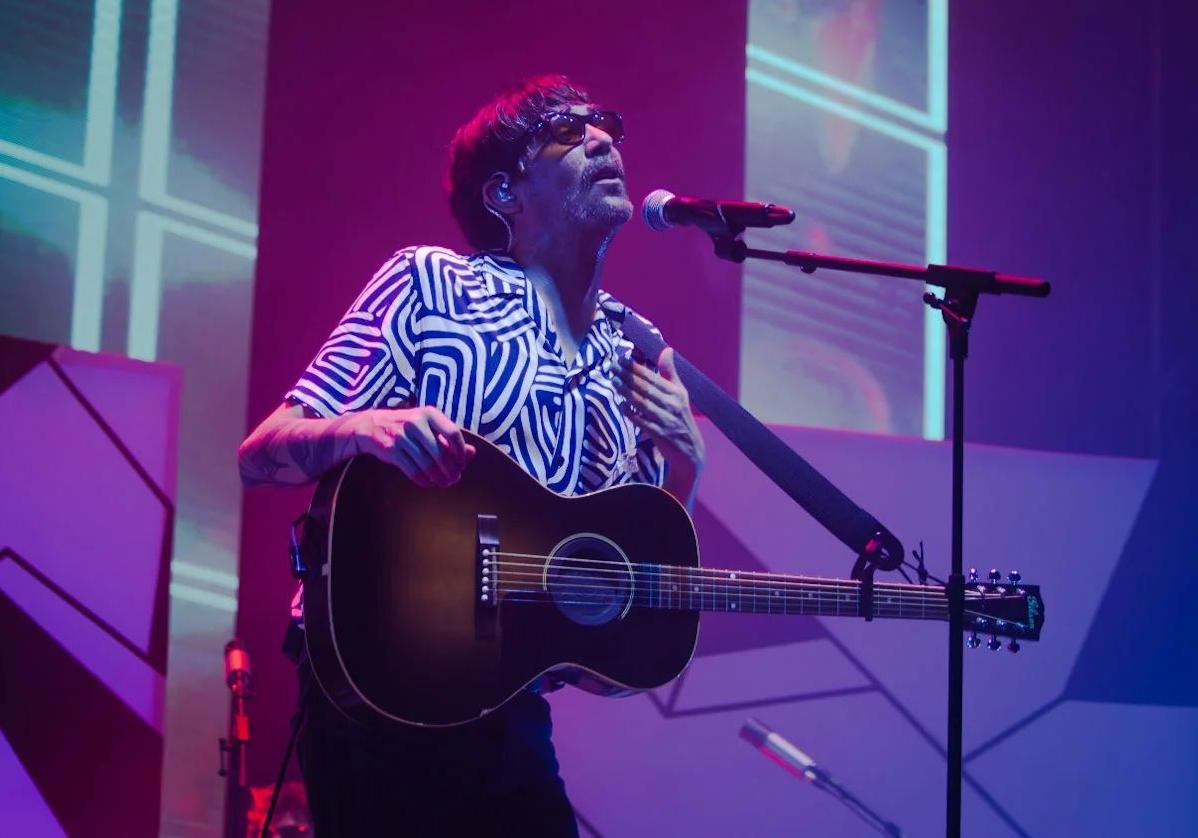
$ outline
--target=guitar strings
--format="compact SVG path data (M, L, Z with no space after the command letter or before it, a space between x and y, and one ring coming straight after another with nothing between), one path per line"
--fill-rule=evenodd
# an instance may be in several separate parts
M643 579L641 584L633 586L636 594L651 600L681 600L684 596L692 600L698 595L701 601L708 599L742 599L757 602L770 600L778 602L849 603L859 600L859 589L814 589L789 585L766 587L757 586L735 589L728 587L718 588L687 585L648 588ZM874 598L876 604L893 604L913 609L935 607L943 602L943 596L917 596L882 592ZM524 590L529 582L542 582L543 578L541 573L509 571L496 578L496 590ZM552 583L551 587L555 590L574 593L613 591L617 586L599 581L571 580ZM626 577L612 580L626 583Z
M859 595L861 583L855 580L829 580L807 577L788 579L706 576L699 577L700 581L717 580L725 583L723 591L713 588L697 591L687 587L695 581L694 570L715 574L722 571L665 565L657 567L691 572L690 580L651 572L644 574L650 580L672 583L668 590L635 588L631 598L633 604L651 607L655 604L681 602L684 595L692 603L696 592L702 605L709 596L714 606L722 596L726 604L732 601L748 601L755 614L763 598L768 605L779 604L785 609L797 603L799 607L836 605L838 613L842 604L852 605L854 599L849 595ZM540 597L541 591L513 586L514 577L529 581L542 581L545 564L496 561L494 565L501 575L497 577L496 592L506 594L504 601L519 602L557 602L561 604L595 605L604 594L589 591L612 592L611 584L559 583L553 587L561 595L590 598L583 600L565 600ZM905 585L898 583L888 588L878 587L873 611L878 616L908 616L918 608L920 616L937 618L947 612L944 589L934 586ZM558 561L574 563L568 569L579 570L574 565L580 564L591 574L613 574L616 579L627 579L628 565L623 562L581 559L574 557L556 557ZM965 590L966 599L982 603L1002 599L1005 595L999 594L988 597L981 592ZM967 615L990 621L1001 619L968 609ZM1002 622L1018 628L1028 628L1028 624L1002 617ZM618 566L614 569L585 567L593 564ZM503 570L504 567L534 568L534 570ZM731 591L731 583L737 583L737 592ZM534 558L543 558L534 554L518 554ZM532 594L531 599L513 594Z
M655 580L685 586L697 582L720 582L729 587L734 584L743 591L745 587L758 590L799 587L827 592L844 593L860 592L862 582L855 580L837 580L818 577L753 577L754 571L729 571L668 565L642 565L633 566L641 569L640 577L645 581ZM593 575L608 574L616 578L627 578L629 566L622 562L609 562L557 556L557 561L568 570L585 571ZM900 583L875 583L875 591L890 597L938 600L945 596L944 589L938 586L904 585ZM543 575L546 565L540 563L496 562L492 565L499 573L509 575L527 574L538 578ZM965 593L967 598L997 600L1007 595L997 594L988 597L983 593L967 589ZM616 565L610 568L587 566L595 564ZM717 574L737 573L737 579ZM504 570L504 568L533 568L534 570ZM659 568L655 572L643 568Z
M722 595L726 604L733 600L749 602L753 613L757 613L763 596L767 605L779 604L784 612L797 603L800 610L810 606L835 606L838 614L843 603L852 607L854 594L859 599L861 581L799 576L781 577L757 571L735 571L663 564L636 563L644 581L666 582L672 586L666 590L633 589L632 604L651 607L687 597L693 602L694 594L699 594L701 604L710 596L713 607ZM579 600L543 599L538 591L502 584L512 577L527 577L541 582L548 562L553 561L559 567L600 577L604 574L626 580L632 563L619 560L590 559L572 556L554 556L491 549L484 554L498 573L496 593L505 593L504 601L537 603L550 602L566 605L596 605L601 594L589 591L612 591L611 585L574 582L554 586L561 595L588 598ZM921 617L940 618L947 610L944 587L884 582L875 584L875 616L912 616L917 608ZM983 603L1008 598L1004 592L986 596L985 592L966 589L965 599ZM966 615L993 622L997 620L1025 630L1030 626L1017 620L999 618L967 609ZM718 582L723 586L722 592L714 586L698 591L685 589L695 583ZM537 559L536 563L501 561L495 556ZM738 590L734 594L730 587L735 583ZM530 568L534 570L513 570L509 568Z
M522 604L593 606L602 602L594 599L586 600L566 600L552 596L548 591L545 596L527 596L540 592L520 590L515 596L510 594L501 601ZM909 617L911 613L890 604L875 604L874 615L878 617ZM801 612L793 613L781 612L790 616L859 616L855 610L845 614L836 614L820 613L805 615ZM966 608L963 614L994 623L995 618ZM1026 624L1010 620L1003 620L1008 627L1026 630L1031 627ZM938 619L947 616L947 606L943 606L939 613L923 615L933 619ZM631 605L652 608L652 604L634 597ZM689 607L668 608L668 610L697 611L708 610L718 611L720 609L705 609ZM995 626L965 626L966 631L982 629L992 631ZM768 613L759 611L739 613ZM727 609L732 612L737 609Z
M749 601L755 606L761 603L840 605L858 603L860 598L810 591L744 592L696 591L685 589L658 591L635 588L632 592L633 600L649 604L681 602L685 599L693 603L697 592L701 604L709 600L713 602ZM523 581L500 580L495 587L496 593L546 593L551 595L555 592L566 595L599 598L611 593L627 594L604 584L557 583L550 588L528 588L527 583L540 581L540 577L529 574ZM893 597L884 596L874 599L874 608L893 607L909 611L947 609L947 602L942 598L915 599L907 597Z
M506 575L508 579L514 576L522 577L525 581L508 581L502 576L497 580L496 593L506 593L505 601L558 602L565 604L594 605L614 589L612 585L573 583L553 585L553 590L518 587L530 581L542 581L542 573L525 571L509 571ZM722 596L725 603L750 601L755 609L763 599L768 603L778 603L784 607L797 603L801 606L835 604L838 612L842 604L853 604L854 600L839 592L787 589L783 586L784 594L758 591L739 592L710 590L698 592L701 605L709 596L714 606ZM925 597L913 597L908 595L884 596L875 599L874 610L879 616L900 615L913 612L917 605L922 615L926 615L930 606L934 618L948 611L942 590L937 597L937 588L930 588ZM655 604L681 602L685 595L693 604L694 592L686 589L655 591L636 588L629 599L635 604L651 607ZM565 601L554 598L554 591L561 595L591 598L586 600ZM994 621L998 618L967 609L968 615ZM968 600L985 602L988 598L968 591ZM1020 627L1027 625L1016 620L1002 619L1006 623ZM531 599L522 599L512 594L526 594L537 595Z
M717 579L724 578L731 582L750 581L756 584L762 583L832 585L850 589L858 589L861 581L821 577L781 574L771 574L767 572L722 569L662 564L633 563L615 560L589 559L570 556L561 556L488 550L484 556L508 556L587 565L604 565L612 567L614 572L626 573L630 564L635 568L648 568L655 567L667 572L680 571L690 574L691 579L697 573L701 579ZM882 581L873 583L875 590L883 590L900 593L944 592L944 587ZM519 565L537 567L545 567L543 561L535 564L496 561L495 565ZM983 592L966 588L965 595L986 596ZM710 574L737 574L738 578L715 576ZM989 597L995 599L1008 594L999 593Z

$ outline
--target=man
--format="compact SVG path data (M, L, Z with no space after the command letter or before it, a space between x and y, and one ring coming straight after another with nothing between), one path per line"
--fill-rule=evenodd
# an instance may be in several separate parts
M448 180L451 209L476 253L465 257L439 247L402 249L378 271L283 402L243 443L238 457L245 485L307 483L354 455L367 454L393 464L417 484L434 491L458 480L475 452L460 431L464 427L495 443L541 483L562 494L580 494L632 480L659 484L690 508L704 460L704 447L668 348L652 367L632 360L620 327L628 311L599 287L604 255L615 232L632 215L617 144L624 138L620 115L594 109L589 96L560 75L533 79L491 102L457 132L451 144ZM300 664L301 700L308 714L300 738L300 758L317 832L326 835L576 835L576 826L550 741L548 703L529 690L478 722L445 730L400 729L380 738L339 715L315 686L307 665Z

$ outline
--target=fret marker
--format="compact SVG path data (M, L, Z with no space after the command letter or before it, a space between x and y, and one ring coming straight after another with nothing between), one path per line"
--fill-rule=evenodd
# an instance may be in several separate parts
M736 602L732 602L731 604L730 602L730 608L734 610L738 607Z
M699 590L699 586L695 585L693 588L693 592L698 592Z
M737 578L735 573L731 573L729 578L731 579L729 580L736 580L736 578Z

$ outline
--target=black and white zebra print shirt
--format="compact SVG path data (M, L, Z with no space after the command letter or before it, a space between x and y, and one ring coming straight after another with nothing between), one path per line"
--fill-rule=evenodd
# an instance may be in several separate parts
M617 357L632 350L620 331L627 308L602 291L595 317L571 365L567 367L545 305L514 259L492 252L463 256L445 248L422 246L403 249L386 262L355 301L286 398L326 417L374 407L435 406L459 425L489 439L543 485L561 494L576 495L631 481L663 485L666 467L656 446L620 411L622 398L613 386Z

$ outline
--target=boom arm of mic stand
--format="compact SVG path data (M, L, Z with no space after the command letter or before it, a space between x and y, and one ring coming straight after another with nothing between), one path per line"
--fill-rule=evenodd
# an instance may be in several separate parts
M968 267L930 264L922 266L845 258L795 250L785 251L773 251L750 248L739 238L744 229L731 228L730 235L712 235L715 253L719 258L740 263L749 258L780 262L796 267L805 273L812 273L819 268L878 276L890 276L917 280L952 291L1037 297L1048 297L1051 291L1051 283L1040 278L1005 274Z

